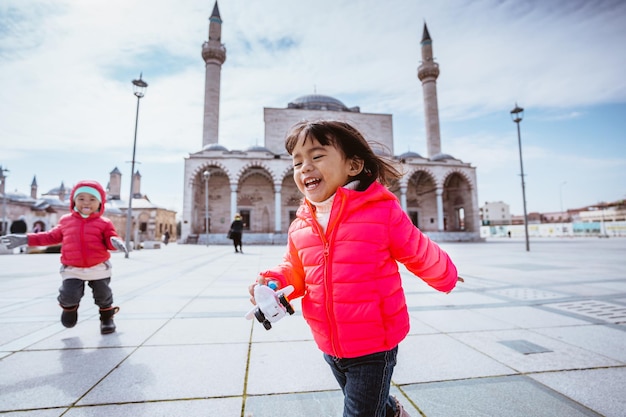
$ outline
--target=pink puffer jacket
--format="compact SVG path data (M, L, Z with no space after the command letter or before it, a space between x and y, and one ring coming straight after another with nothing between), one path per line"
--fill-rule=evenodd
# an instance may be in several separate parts
M318 347L327 354L343 358L356 357L391 349L398 345L409 332L409 318L397 262L403 263L408 269L437 290L447 292L454 288L458 277L456 268L446 253L415 227L401 208L395 196L376 181L365 191L361 192L340 188L336 193L328 226L325 235L320 233L321 229L313 215L313 206L306 202L300 208L289 230L288 250L281 265L260 275L278 281L283 285L292 285L296 288L291 298L303 296L302 303L303 316L309 324Z
M27 235L29 246L47 246L61 243L61 263L65 265L84 268L90 267L106 261L111 257L109 250L117 250L110 242L111 237L118 237L115 228L109 219L102 217L105 210L106 193L100 184L95 181L80 181L72 190L70 197L70 213L61 217L58 224L49 231L40 233L31 233ZM85 219L74 210L74 191L83 186L88 186L97 189L101 197L100 211Z

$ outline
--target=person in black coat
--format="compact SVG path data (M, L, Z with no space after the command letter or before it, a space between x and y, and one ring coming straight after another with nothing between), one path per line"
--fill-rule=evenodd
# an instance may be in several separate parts
M235 252L238 253L238 252L243 253L242 248L242 237L244 224L243 224L241 215L238 212L230 226L230 238L233 240L233 244L235 248Z

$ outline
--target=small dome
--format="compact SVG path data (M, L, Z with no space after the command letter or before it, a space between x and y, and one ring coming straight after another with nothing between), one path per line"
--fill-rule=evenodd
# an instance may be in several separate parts
M299 97L288 104L288 108L293 108L311 110L319 110L342 111L350 111L347 106L339 100L329 96L317 94L312 94Z
M228 149L221 145L217 143L213 143L213 144L206 145L203 149L205 151L222 151L226 152L229 150Z
M410 151L408 151L398 156L399 159L405 159L418 158L423 159L423 157L417 153Z
M265 147L256 145L250 147L245 150L247 152L263 152L272 153L270 150Z
M433 161L447 160L448 159L456 160L457 159L448 154L442 153L440 153L435 155L430 159Z

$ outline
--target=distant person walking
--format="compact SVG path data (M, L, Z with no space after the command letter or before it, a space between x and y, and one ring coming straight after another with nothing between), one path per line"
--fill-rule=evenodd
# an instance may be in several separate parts
M47 232L24 234L12 234L1 237L0 241L10 249L23 245L46 246L61 244L61 267L60 272L63 279L57 299L62 309L61 322L67 328L73 327L77 324L79 304L84 294L86 282L92 290L95 304L99 306L101 324L100 329L102 334L113 333L116 329L113 317L120 309L113 305L113 295L109 285L111 278L110 250L126 250L124 243L118 236L112 222L103 216L105 209L106 194L102 186L97 181L79 181L70 194L70 213L61 217L57 225Z
M230 237L233 241L233 244L235 249L235 253L243 253L242 248L242 237L244 224L243 223L241 215L238 212L230 226Z

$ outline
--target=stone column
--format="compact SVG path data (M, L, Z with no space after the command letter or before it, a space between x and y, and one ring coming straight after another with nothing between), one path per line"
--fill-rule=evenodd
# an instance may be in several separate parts
M407 207L407 200L406 196L407 190L407 185L400 185L400 194L401 192L400 200L401 206L404 211L407 212L408 208Z
M275 201L275 227L274 229L275 233L281 233L281 210L282 206L281 191L281 185L275 183L274 187L275 191L274 197Z
M437 186L436 193L437 213L437 217L438 231L442 232L443 230L444 232L444 220L443 199L442 200L443 192L443 188Z
M230 212L231 210L230 220L231 222L233 218L234 220L235 214L236 214L238 209L237 204L237 194L238 184L236 183L232 183L230 184L231 194L231 205Z

